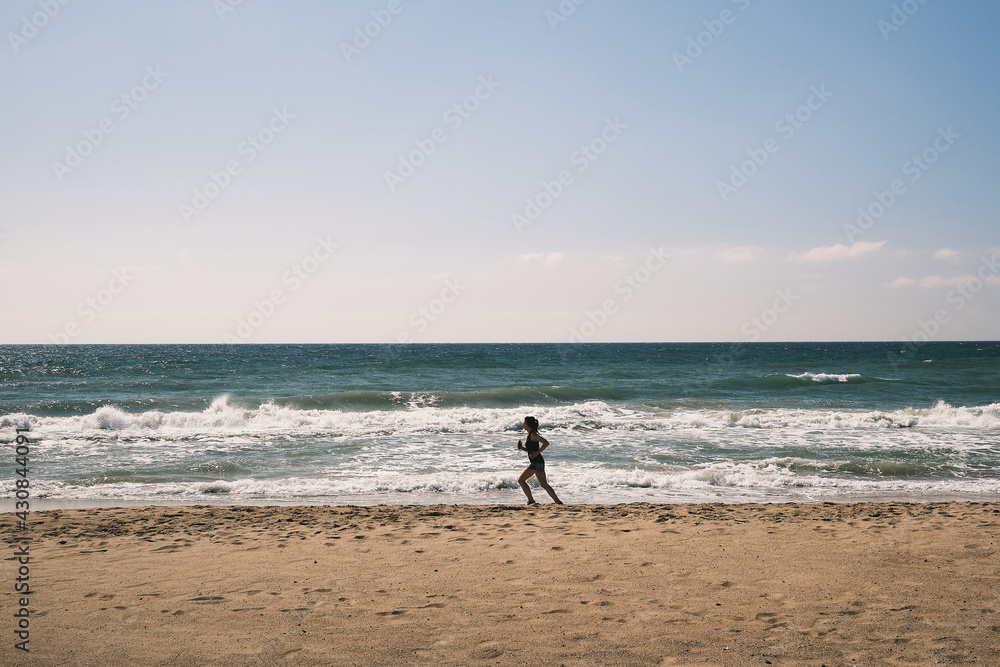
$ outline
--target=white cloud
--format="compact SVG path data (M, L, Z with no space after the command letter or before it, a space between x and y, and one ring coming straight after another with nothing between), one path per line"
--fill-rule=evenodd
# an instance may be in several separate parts
M944 281L945 286L958 286L967 285L978 281L978 278L969 274L955 276Z
M753 260L757 255L756 249L752 247L736 247L732 248L722 248L714 253L715 258L724 263L738 263Z
M949 261L954 261L958 259L960 254L958 251L951 249L947 248L943 248L935 252L934 257L938 259Z
M929 276L925 277L919 281L920 287L933 288L945 286L950 287L968 286L981 281L981 279L971 274L964 274L945 279L938 275ZM987 278L984 282L990 285L996 285L1000 284L1000 277L994 275Z
M909 286L915 284L916 280L908 277L900 276L890 283L886 284L887 287L894 288L901 288Z
M552 252L548 253L531 253L516 256L519 263L526 263L539 261L545 266L549 266L558 262L564 258L565 253L561 252Z
M885 245L886 241L872 242L859 241L849 246L842 244L836 244L832 246L817 246L806 252L793 255L792 260L803 262L824 262L850 260L873 254L877 252Z
M704 253L704 248L694 247L687 248L669 248L667 251L670 256L677 259L686 259L700 256Z

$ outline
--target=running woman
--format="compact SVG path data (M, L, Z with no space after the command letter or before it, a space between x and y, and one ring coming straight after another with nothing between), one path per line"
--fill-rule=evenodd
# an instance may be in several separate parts
M547 482L545 471L545 463L541 453L549 446L549 442L537 433L539 425L536 418L529 416L524 418L523 429L529 431L524 444L519 440L517 445L518 449L528 452L529 464L517 480L528 500L527 505L537 504L526 481L533 475L536 476L540 486L546 491L556 504L563 504L554 491Z

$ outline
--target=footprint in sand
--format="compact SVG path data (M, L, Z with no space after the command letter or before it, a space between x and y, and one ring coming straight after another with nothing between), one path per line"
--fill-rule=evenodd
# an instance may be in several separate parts
M504 653L498 649L486 647L474 650L470 653L470 657L476 659L492 659L501 657Z

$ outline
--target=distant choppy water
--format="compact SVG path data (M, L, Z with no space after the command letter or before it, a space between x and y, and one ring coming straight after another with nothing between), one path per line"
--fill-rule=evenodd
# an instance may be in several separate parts
M545 454L550 481L566 502L793 501L889 498L915 501L946 498L997 499L1000 489L1000 342L927 343L914 354L896 343L476 345L0 346L0 442L13 443L16 427L32 429L31 496L58 501L277 501L350 503L523 502L516 480L527 459L516 447L524 415L536 415L551 445ZM5 500L13 497L14 475L1 479Z

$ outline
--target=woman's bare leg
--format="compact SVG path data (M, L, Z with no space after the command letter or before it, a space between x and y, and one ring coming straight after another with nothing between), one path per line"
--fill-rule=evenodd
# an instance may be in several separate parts
M563 504L562 502L557 496L554 490L548 485L545 473L544 471L537 471L536 476L540 485L548 494L556 504Z
M529 468L524 470L518 479L518 482L522 490L525 494L529 503L535 502L532 495L530 488L527 483L527 481L532 475L537 474L535 470Z

